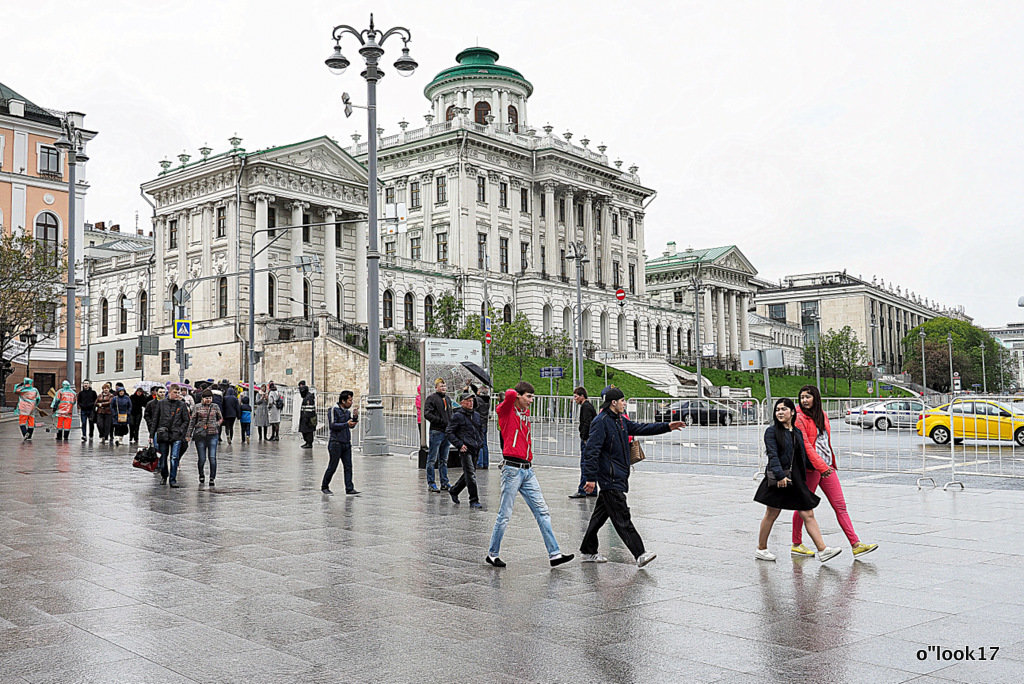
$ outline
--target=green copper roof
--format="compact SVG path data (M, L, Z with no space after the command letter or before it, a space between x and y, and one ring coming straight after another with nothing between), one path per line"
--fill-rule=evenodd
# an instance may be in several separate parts
M721 257L731 250L736 248L734 244L725 246L696 250L690 249L667 256L663 255L653 259L649 259L646 263L646 269L659 268L670 266L680 266L689 264L711 262Z
M464 50L456 56L457 65L441 71L424 89L425 96L430 100L432 91L441 84L450 81L478 76L483 77L501 77L516 80L524 86L528 97L532 95L533 85L523 77L521 73L512 68L496 64L499 57L498 53L485 47L472 47Z
M9 113L9 100L22 100L25 104L25 118L42 122L54 125L60 125L60 119L51 112L29 100L4 84L0 82L0 110L4 113Z

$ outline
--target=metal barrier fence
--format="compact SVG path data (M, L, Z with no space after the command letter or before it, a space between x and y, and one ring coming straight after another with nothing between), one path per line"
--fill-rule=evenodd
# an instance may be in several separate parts
M950 401L948 396L875 400L868 398L823 399L823 405L830 422L832 444L839 469L869 473L918 475L922 480L960 484L955 478L960 474L1024 478L1024 397L965 395ZM764 432L770 422L774 400L634 398L627 401L627 414L637 422L686 421L686 429L663 435L640 438L649 461L698 465L744 467L759 473L765 466ZM537 395L530 411L535 455L578 456L580 445L578 429L579 407L571 397ZM398 451L418 449L420 442L414 396L383 396L386 432L390 446ZM327 405L318 398L318 435L327 437ZM493 461L499 452L496 419L492 416L488 437ZM358 443L362 438L365 424L362 420L352 437ZM920 415L926 414L924 436L917 432ZM360 400L360 410L365 412L365 399ZM330 406L336 401L336 394L330 396ZM944 440L943 425L949 434Z

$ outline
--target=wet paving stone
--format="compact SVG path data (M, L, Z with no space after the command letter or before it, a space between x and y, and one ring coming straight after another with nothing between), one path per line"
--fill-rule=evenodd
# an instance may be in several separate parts
M878 551L856 562L827 503L817 510L828 543L845 548L831 563L789 558L789 516L779 518L769 544L779 559L769 564L752 559L762 507L751 500L756 485L744 471L677 472L644 464L632 477L629 502L637 529L658 559L642 571L608 524L599 539L609 563L550 566L535 522L524 502L518 501L500 553L509 567L498 570L483 563L498 504L500 479L496 469L480 473L482 513L425 491L424 477L407 455L353 458L359 496L321 495L318 482L328 459L324 443L307 453L290 434L277 443L221 446L217 489L198 483L193 450L183 459L179 490L162 487L158 477L130 467L131 451L86 442L22 444L15 425L0 422L0 682L779 682L1019 681L1024 669L1024 532L1024 483L989 487L969 479L967 491L918 490L910 483L887 484L842 473L848 507L861 538L882 544ZM594 501L568 499L579 478L569 458L551 458L536 468L562 551L576 553ZM997 661L954 663L918 658L918 650L931 646L1001 646Z

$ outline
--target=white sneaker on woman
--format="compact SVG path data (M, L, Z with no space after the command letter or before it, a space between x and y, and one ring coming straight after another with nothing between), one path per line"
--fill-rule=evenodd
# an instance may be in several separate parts
M759 560L768 561L776 561L776 556L767 549L757 549L755 552L755 558Z
M838 555L842 552L842 548L838 547L826 547L826 549L817 552L818 560L823 563Z

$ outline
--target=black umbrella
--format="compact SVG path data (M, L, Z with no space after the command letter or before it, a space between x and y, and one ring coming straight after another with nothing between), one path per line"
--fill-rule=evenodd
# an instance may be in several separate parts
M492 386L490 375L482 367L472 362L464 361L460 364L485 385L489 387Z

